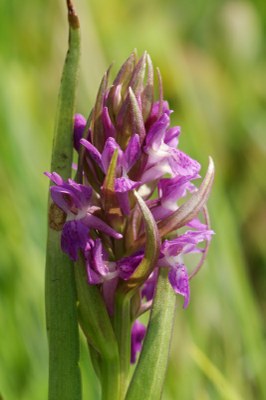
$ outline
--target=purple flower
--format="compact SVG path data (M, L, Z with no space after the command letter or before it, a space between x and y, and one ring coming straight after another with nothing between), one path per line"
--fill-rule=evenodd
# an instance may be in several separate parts
M197 253L203 250L196 246L203 241L209 241L214 231L207 230L205 225L205 230L199 231L187 231L185 234L181 235L175 239L164 241L161 247L161 255L158 261L158 266L163 267L169 267L169 281L175 292L183 296L184 298L184 308L188 307L190 296L189 278L187 270L183 262L182 255L189 253Z
M155 291L155 287L157 282L157 272L155 269L149 277L144 284L141 293L141 297L146 299L148 301L154 300L153 299Z
M184 303L183 307L185 308L188 306L190 299L190 292L189 279L188 275L187 270L184 264L181 264L177 263L172 266L169 272L169 281L173 288L176 293L182 295L184 298Z
M98 208L92 204L92 189L91 187L79 184L70 179L66 183L56 172L50 173L46 172L45 174L58 186L51 186L51 196L53 200L67 215L67 219L62 231L61 242L61 246L63 251L68 254L73 261L78 261L78 250L85 250L90 241L89 234L90 229L97 230L117 239L122 238L122 234L118 233L97 216L93 214L98 211Z
M137 320L136 320L133 325L131 332L131 362L133 365L136 361L137 355L137 353L141 351L143 339L144 339L146 332L146 327Z
M140 263L143 258L143 251L139 251L131 256L123 258L118 261L117 260L117 265L119 272L119 276L124 280L126 280L130 278L130 277L134 272Z
M201 222L200 214L204 209L211 187L214 171L211 167L198 190L193 181L200 178L200 164L177 148L181 131L179 126L171 126L170 118L172 113L167 102L162 99L163 90L159 83L159 100L155 99L153 66L150 57L145 52L139 60L133 52L122 66L112 84L108 86L108 71L104 76L86 129L86 120L80 113L74 117L74 146L79 154L77 175L78 183L70 179L65 181L55 172L46 174L54 184L51 188L51 196L55 204L66 213L66 221L63 227L61 238L62 249L75 262L81 253L87 271L88 285L98 285L110 314L115 313L114 300L117 290L130 291L133 287L140 299L148 308L153 299L156 287L158 270L165 267L169 269L169 281L174 291L184 297L184 308L188 305L190 296L189 275L183 260L183 255L194 252L205 254L199 243L209 242L213 233L206 222ZM140 350L146 327L137 322L132 327L132 360L136 360L136 352ZM138 311L136 306L136 315L132 315L132 320L136 319Z
M150 128L147 133L144 151L148 157L147 162L142 177L142 181L143 183L160 178L167 173L173 177L178 175L181 176L186 176L188 175L193 178L198 177L198 173L200 169L200 165L197 161L193 160L184 153L172 146L175 142L180 133L179 127L174 128L173 127L169 133L169 127L170 121L169 114L165 112Z
M158 184L159 200L151 209L153 215L156 220L160 220L168 216L172 213L178 209L178 200L186 196L188 192L192 192L195 191L195 186L190 181L195 178L189 175L185 176L176 175L175 177L171 178L164 178L160 180Z
M96 239L94 242L84 253L86 265L88 280L89 284L99 284L105 281L113 279L118 276L118 272L116 266L114 262L109 262L107 253L103 247L100 239Z

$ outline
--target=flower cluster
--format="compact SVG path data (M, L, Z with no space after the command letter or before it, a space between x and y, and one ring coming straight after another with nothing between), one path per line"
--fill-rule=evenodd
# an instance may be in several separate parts
M145 53L139 60L134 52L122 66L112 85L108 86L109 70L103 78L94 107L87 121L80 113L75 116L74 125L74 145L79 157L75 180L64 181L56 172L46 173L55 185L51 187L51 195L54 202L66 215L66 220L62 230L61 243L62 250L75 262L81 256L86 267L88 284L99 286L110 315L114 312L114 298L117 288L123 285L130 290L131 286L138 292L141 300L133 318L131 357L133 363L136 358L136 352L140 350L142 340L145 334L145 327L136 320L137 316L150 307L156 288L157 273L159 268L169 268L169 281L174 291L184 297L184 307L188 306L190 297L189 275L183 259L184 254L195 252L204 253L206 248L200 247L199 243L210 241L212 233L206 221L200 221L199 214L204 208L211 186L213 175L212 164L199 190L193 183L199 176L201 165L178 148L180 126L170 127L170 110L167 102L163 100L162 87L159 73L159 100L154 100L154 70L149 55ZM147 258L146 249L149 240L155 240L154 253L149 262L144 265L143 260ZM149 234L147 227L147 219L153 223L153 232ZM146 271L138 273L139 266ZM190 201L185 199L190 193Z

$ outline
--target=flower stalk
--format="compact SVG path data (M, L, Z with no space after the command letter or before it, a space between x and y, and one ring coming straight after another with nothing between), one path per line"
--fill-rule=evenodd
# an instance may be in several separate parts
M131 328L132 324L131 317L131 298L130 294L125 295L124 293L120 293L118 292L116 296L115 302L114 325L114 331L115 331L119 349L120 367L119 375L120 385L120 395L119 399L124 400L127 389L129 377L130 365L130 355L131 357L130 348Z

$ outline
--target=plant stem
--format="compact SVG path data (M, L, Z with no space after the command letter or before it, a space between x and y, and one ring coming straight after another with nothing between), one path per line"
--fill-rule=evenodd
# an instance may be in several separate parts
M124 400L128 385L128 378L130 366L131 345L131 307L131 294L120 293L118 290L116 297L115 307L114 322L114 328L118 343L120 362L120 391L121 389L120 398L122 400Z

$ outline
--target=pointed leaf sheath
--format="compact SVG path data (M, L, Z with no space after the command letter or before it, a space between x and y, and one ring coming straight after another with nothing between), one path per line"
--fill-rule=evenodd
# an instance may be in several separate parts
M108 212L112 209L118 209L117 198L116 200L115 189L115 183L116 171L118 156L118 150L116 149L113 154L110 163L105 180L103 186L102 191L104 195L104 207L106 212Z
M144 257L134 273L126 283L127 287L131 289L138 287L146 280L152 271L154 267L159 255L160 245L160 239L156 223L150 211L145 202L135 190L134 194L136 198L142 214L144 220L146 240Z
M79 366L79 340L76 307L76 295L73 265L69 258L62 252L60 243L62 226L65 218L64 213L54 204L50 202L49 221L47 245L45 294L46 298L46 318L49 346L49 400L81 400L81 380ZM73 120L78 67L80 50L79 23L78 18L70 1L67 1L69 18L69 47L63 71L59 96L54 138L51 166L51 170L57 172L65 179L69 177L71 173L73 138Z
M126 395L126 400L147 399L158 400L161 398L168 361L170 344L174 322L176 300L176 296L168 280L168 273L167 268L161 268L160 271L155 296L151 313L147 332L145 337L141 354L132 379Z

